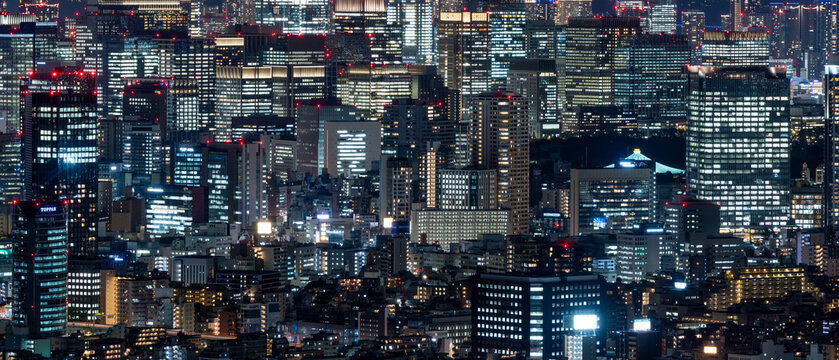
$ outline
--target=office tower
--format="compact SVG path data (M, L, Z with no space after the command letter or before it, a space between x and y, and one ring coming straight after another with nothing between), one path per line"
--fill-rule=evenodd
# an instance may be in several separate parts
M101 92L100 99L100 119L118 119L122 116L124 88L129 81L140 76L142 61L137 55L136 48L136 38L130 38L119 35L107 35L102 38L102 50L101 54L102 64L95 69L102 79L98 85Z
M500 91L485 93L473 98L471 102L472 111L470 128L472 163L480 168L496 169L498 173L498 189L499 203L502 208L510 209L513 223L513 234L527 233L528 229L529 209L529 128L528 121L529 111L527 99L519 95Z
M59 18L59 1L55 0L22 0L19 5L19 12L22 14L33 14L38 22L56 22Z
M93 255L97 252L96 240L97 140L96 93L93 74L81 72L73 68L58 68L48 73L33 73L23 91L25 107L23 130L24 199L50 198L68 200L69 225L68 232L70 254L75 255Z
M531 59L557 59L558 55L559 37L565 28L557 26L553 20L530 20L525 23L525 46L526 58Z
M172 105L172 118L167 119L167 125L174 131L185 130L189 131L200 130L211 130L214 136L223 140L229 135L229 127L225 129L224 124L215 124L212 118L214 114L215 74L215 42L210 38L192 37L180 38L174 37L170 39L158 39L159 67L158 74L161 78L167 79Z
M201 187L206 187L205 204L195 206L206 210L206 220L194 215L195 219L205 222L236 224L247 227L260 220L265 219L267 208L267 195L265 191L266 176L264 167L266 163L266 149L263 143L239 140L238 143L212 143L204 145L202 149Z
M363 62L380 65L387 64L397 64L402 62L401 51L400 29L396 26L395 22L388 19L386 4L385 0L364 0L360 1L350 0L337 0L334 4L334 8L332 17L333 33L337 35L357 38L369 53L369 57L365 58Z
M705 31L705 13L699 10L686 10L681 13L681 34L686 35L688 39L688 43L691 53L691 65L698 65L701 63L702 53L702 48Z
M600 105L598 106L576 106L568 108L562 115L561 124L561 132L573 134L620 134L624 135L635 134L638 128L638 120L635 113L620 106L608 105Z
M722 24L725 30L733 32L740 32L746 30L749 26L749 19L753 13L757 11L759 6L761 5L760 2L752 0L729 0L728 22L723 21Z
M607 231L624 230L632 229L633 225L654 220L655 192L655 179L650 169L631 167L627 168L620 167L611 169L571 169L570 196L570 211L569 232L573 235Z
M253 115L249 116L232 118L232 139L257 139L263 135L276 136L277 138L294 139L296 129L293 117L282 117L274 115Z
M27 22L16 26L8 26L8 32L0 33L0 130L5 133L20 132L22 118L20 102L20 88L22 84L21 79L29 76L35 69L36 63L55 59L56 47L58 35L58 26L54 23L31 23Z
M543 138L550 134L559 134L559 113L558 84L556 68L556 62L552 59L547 59L517 59L511 62L506 81L506 90L523 96L528 99L529 115L529 132L531 138Z
M192 226L193 222L193 190L189 187L171 185L173 186L156 186L147 188L145 196L146 198L145 212L146 216L146 230L151 238L157 238L171 233L178 234L183 234L186 228Z
M438 71L444 81L444 85L450 89L459 91L463 98L474 96L490 90L490 52L490 31L489 16L483 12L445 12L441 13L437 26L437 59Z
M796 75L808 79L819 79L829 56L830 24L829 6L821 3L815 4L787 4L775 6L773 13L777 16L769 33L770 41L770 56L775 59L792 59L796 71Z
M436 207L444 210L489 210L498 209L498 184L497 171L493 169L470 169L438 169L436 173Z
M162 139L160 135L161 131L161 124L136 121L124 123L122 144L123 152L122 160L126 170L131 172L133 182L137 184L159 184L164 154L164 148Z
M388 16L395 21L401 33L402 59L406 64L433 64L436 60L436 37L433 19L433 3L426 0L400 0L388 2Z
M767 35L764 31L740 32L705 32L702 47L702 65L706 67L737 66L767 66L769 54L769 43Z
M588 17L592 16L592 1L588 0L560 0L555 2L556 10L556 15L555 20L557 25L567 25L570 18L579 17Z
M515 59L521 59L526 57L526 43L525 28L527 11L524 2L514 1L506 2L491 2L486 10L489 14L490 30L490 56L491 64L490 75L492 80L491 87L496 88L503 87L506 82L506 78L511 62Z
M331 39L335 37L316 35L298 35L292 36L288 34L284 37L280 37L272 44L260 48L261 56L260 65L265 66L306 65L320 65L333 60Z
M271 67L257 67L225 66L216 68L216 81L215 98L218 115L216 123L230 130L232 126L232 118L254 115L263 115L276 114L280 104L275 104L275 100L280 95L275 93L279 89L276 79L285 68ZM223 138L216 137L221 140L229 140L230 136Z
M454 146L455 126L453 121L444 115L441 102L435 102L405 99L398 99L385 106L385 112L382 118L382 154L385 155L415 160L424 157L428 142L439 142L445 146Z
M337 89L337 95L344 104L356 106L360 116L366 120L379 121L383 115L385 105L392 103L394 99L419 98L414 95L412 86L414 77L418 72L425 71L425 67L418 66L389 65L385 66L350 66L339 69Z
M328 33L330 9L329 2L324 0L310 0L302 1L280 0L255 0L255 8L256 24L260 25L275 26L281 27L283 32L293 34L324 34Z
M690 82L689 113L687 129L687 184L689 192L700 198L721 204L721 224L723 228L733 229L783 226L788 224L790 207L789 202L789 85L783 69L771 67L737 67L712 69L697 67L690 69Z
M665 233L664 228L657 224L643 223L626 232L617 233L617 254L616 261L617 275L622 281L631 282L641 281L648 273L671 272L676 270L676 263L679 250L676 234Z
M323 124L324 142L324 166L330 176L342 175L349 178L356 177L365 172L373 169L374 163L378 163L381 158L381 123L374 121L343 121L337 119L327 121Z
M676 5L673 3L659 3L651 5L650 9L649 29L647 33L654 34L676 34L676 28L677 18Z
M86 8L88 16L93 13L95 17L108 19L111 25L119 24L123 26L127 25L125 19L130 18L136 19L136 23L132 24L137 30L148 32L171 32L185 34L190 33L191 11L191 2L178 0L163 0L159 1L137 0L112 0L106 1L99 0L88 3ZM111 28L106 31L117 30L115 34L119 34L120 29Z
M616 60L614 94L615 104L635 113L639 129L644 133L664 129L683 128L686 119L687 77L685 67L690 61L690 53L685 35L657 34L639 34L634 37L626 48L619 49L616 53Z
M559 277L512 275L478 274L471 289L472 325L471 339L474 351L482 357L500 356L519 357L534 359L575 358L565 346L566 337L588 335L602 339L612 319L607 318L608 307L605 282L596 275L563 276Z
M14 333L30 338L36 339L63 335L66 327L67 315L68 227L68 210L65 206L66 201L49 201L40 199L32 201L19 201L14 204L13 251L14 262L13 269L13 297L12 304L13 314L12 323Z
M319 176L326 167L325 156L324 126L326 122L339 121L353 122L359 120L355 107L342 105L331 100L312 100L311 102L302 104L298 107L296 115L297 123L298 159L298 168L301 172Z
M21 134L14 132L15 133L4 134L0 135L0 201L7 203L15 199L22 199L23 191L23 181L21 156Z
M168 117L168 88L157 81L136 81L125 86L122 98L122 135L120 139L123 165L134 174L134 181L142 179L147 184L154 183L159 184L166 152L164 146L167 140L167 134L166 121Z
M388 157L382 161L380 178L381 216L383 223L387 217L394 223L405 222L409 221L412 204L414 200L414 192L413 188L414 170L411 159Z
M824 187L824 206L825 220L824 227L825 231L832 240L835 236L835 232L839 227L839 141L835 140L839 138L839 57L833 56L825 67L824 73L825 113L825 126L824 130L825 138L825 166L823 179Z
M566 90L566 107L593 105L614 105L614 74L616 54L620 49L625 48L635 34L640 31L640 24L638 18L617 17L615 18L570 18L567 29L566 48L565 86Z

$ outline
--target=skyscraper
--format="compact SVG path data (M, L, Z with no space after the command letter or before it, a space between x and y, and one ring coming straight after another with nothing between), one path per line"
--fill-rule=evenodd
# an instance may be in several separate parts
M441 13L437 28L437 36L438 40L437 57L438 71L444 81L444 85L450 89L460 91L462 97L466 98L477 95L490 89L490 31L489 16L482 12L445 12Z
M510 209L513 226L512 234L528 233L529 225L529 142L528 100L520 95L499 91L485 93L473 98L471 102L472 109L470 130L472 163L478 167L498 170L498 187L499 205L503 208Z
M285 33L296 34L324 34L328 33L329 19L329 1L323 0L307 0L303 1L283 0L255 0L255 9L256 23L260 25L276 26L280 26Z
M839 228L839 56L832 56L824 69L825 103L825 156L824 197L825 203L824 207L825 221L824 227L827 234L831 237L835 236L834 232Z
M522 95L529 100L529 115L530 137L536 138L559 133L559 113L558 84L556 68L556 61L549 59L516 59L510 65L506 81L506 90Z
M225 124L214 124L213 119L214 112L215 74L214 60L215 56L215 43L213 39L197 37L179 38L173 37L169 39L159 39L159 65L158 76L168 80L169 91L172 97L172 118L167 120L168 126L173 130L212 130L216 138L224 140L229 134L230 128L225 128Z
M789 187L790 172L789 155L789 84L783 69L771 67L731 67L715 68L691 67L690 75L689 113L687 127L687 190L698 198L720 204L721 227L731 229L784 226L788 223L790 210Z
M681 13L681 33L687 36L691 54L691 65L700 65L701 61L702 47L705 31L705 13L698 10L686 10Z
M334 11L332 16L335 35L360 38L370 55L364 62L381 65L386 64L402 63L400 31L394 21L389 21L387 12L386 1L382 0L336 0L334 4Z
M613 18L573 18L569 19L566 42L566 72L565 79L566 107L593 105L614 105L614 74L616 54L620 49L626 47L634 35L640 32L640 23L637 18L623 17Z
M67 316L68 228L68 213L64 203L44 200L20 201L14 205L13 252L13 321L14 333L35 339L62 335L66 327Z
M389 17L393 18L401 32L402 57L404 62L410 64L432 64L436 62L436 40L433 16L433 2L426 0L400 0L389 2L388 7Z
M23 131L24 199L56 199L68 201L69 226L68 230L69 248L72 255L96 255L96 247L97 135L96 94L93 74L81 72L73 68L58 68L49 73L33 73L23 91L25 106Z
M736 32L717 32L705 32L702 46L702 65L706 67L733 66L767 66L769 57L769 43L766 31Z
M635 36L627 47L620 49L616 52L615 79L615 103L636 114L639 129L643 132L675 128L683 128L686 116L686 94L688 78L684 68L690 62L690 54L686 37L682 35L666 34L640 34Z
M492 86L496 88L505 86L507 73L513 60L525 58L527 54L525 28L527 12L524 1L499 1L491 2L486 10L489 14L490 30L490 49Z

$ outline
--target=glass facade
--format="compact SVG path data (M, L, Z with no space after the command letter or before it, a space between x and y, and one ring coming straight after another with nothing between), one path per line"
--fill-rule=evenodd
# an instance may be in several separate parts
M721 205L721 227L731 229L762 227L775 227L788 225L790 213L790 192L789 84L783 69L770 67L741 67L712 69L696 67L690 69L691 81L687 130L687 183L689 192L700 199L708 200Z
M67 312L68 236L67 228L68 214L64 204L60 202L20 201L15 204L13 236L13 280L12 325L33 338L40 338L63 335L66 326Z

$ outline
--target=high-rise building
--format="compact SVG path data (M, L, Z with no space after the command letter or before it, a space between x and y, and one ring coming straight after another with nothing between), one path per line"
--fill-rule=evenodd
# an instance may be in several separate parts
M232 130L232 118L255 115L274 115L286 117L294 116L295 104L300 102L322 97L327 93L326 86L325 67L317 65L310 66L296 65L294 66L273 66L245 67L225 66L216 68L216 109L218 113L216 123Z
M676 4L671 2L667 3L658 3L654 4L650 7L649 28L648 33L655 35L660 34L675 34L676 32L677 17Z
M411 160L404 158L388 158L382 161L380 178L381 216L382 219L388 218L394 222L406 222L410 220L410 214L414 196L413 185L413 172L414 168Z
M4 134L0 135L0 201L7 203L14 199L22 199L23 191L23 180L21 156L21 134L14 132L15 133Z
M606 283L596 275L556 276L544 277L538 276L479 274L476 278L471 292L472 318L472 330L471 339L474 352L483 356L497 356L520 357L532 359L551 359L555 358L584 359L588 357L564 356L579 352L572 346L567 346L569 338L573 339L585 335L603 339L611 320L607 318Z
M374 121L328 121L323 124L324 140L324 167L331 176L343 175L347 177L356 177L365 172L373 169L373 164L381 160L381 123Z
M93 74L85 73L73 68L57 68L49 73L33 73L23 91L25 109L23 127L24 199L56 199L68 201L69 224L68 232L70 253L74 255L96 255L97 191L97 139L96 92Z
M489 210L498 209L498 188L497 171L493 169L470 169L437 169L436 184L436 206L441 209L448 210Z
M640 131L646 132L664 129L683 128L686 117L687 77L685 67L690 61L690 53L685 35L661 34L639 34L634 37L628 46L616 51L616 58L614 85L614 93L615 104L635 113Z
M454 145L455 125L453 121L444 115L442 103L407 99L398 99L385 106L385 112L382 118L382 154L401 158L418 159L423 156L429 142L437 142L450 147Z
M570 18L567 29L565 81L566 107L593 105L614 105L614 87L616 63L616 54L621 49L626 48L634 35L640 32L640 21L636 18L622 17L612 18Z
M22 14L30 14L35 16L37 21L42 22L53 22L58 20L59 16L59 6L60 2L56 0L25 0L20 2L19 7L19 12Z
M385 106L397 99L414 98L412 85L414 76L417 72L426 70L424 66L385 65L387 66L348 66L339 71L337 89L337 95L345 105L352 105L358 108L359 115L364 119L378 121L383 115Z
M556 15L555 20L557 25L567 25L570 18L579 17L588 17L592 16L592 0L559 0L555 1L556 11Z
M192 37L179 38L173 37L169 39L158 39L159 68L158 75L162 78L167 79L172 107L170 113L172 117L166 121L171 130L211 130L215 136L223 140L229 136L230 129L213 122L214 111L215 77L215 42L212 38Z
M827 57L831 55L829 47L831 21L830 6L824 3L806 4L788 3L774 6L773 12L776 16L769 31L770 45L770 56L775 59L791 59L797 75L807 79L819 79L826 63Z
M635 282L642 280L648 273L656 273L662 271L675 271L677 258L679 249L676 234L665 233L664 228L656 224L642 223L627 232L617 233L617 254L616 261L617 275L622 281Z
M13 281L12 322L15 333L34 339L63 335L66 328L67 315L68 237L68 211L62 201L33 200L35 201L19 201L14 205L13 252Z
M254 0L255 8L256 24L271 26L280 26L285 33L294 34L324 34L328 33L330 4L327 0L307 0L303 1L281 0Z
M183 234L187 228L193 225L193 193L190 187L171 185L173 186L162 186L150 187L146 189L146 230L152 238L156 238L169 234Z
M714 31L716 32L705 32L702 47L702 65L706 67L737 66L767 66L769 58L769 40L765 31L738 32L727 32Z
M490 90L490 26L488 13L480 12L445 12L441 13L437 26L437 37L438 41L437 54L437 65L445 86L450 89L459 91L464 98L474 96Z
M528 100L520 95L500 91L484 93L471 99L472 112L470 129L472 162L477 167L498 170L498 189L499 203L502 208L510 209L514 234L526 233L529 228L529 128L528 120L529 114Z
M388 14L391 22L395 21L401 32L402 60L408 64L432 64L436 62L436 37L433 16L433 2L426 0L400 0L388 2Z
M380 65L387 64L397 64L402 62L402 54L400 30L395 22L388 19L387 2L383 0L338 0L333 3L334 8L332 18L333 32L337 35L358 38L360 42L369 52L369 56L363 62Z
M525 28L527 11L524 1L506 1L502 2L490 2L486 10L489 14L490 30L490 51L492 88L503 87L506 83L507 72L510 68L510 64L513 60L526 58L527 54Z
M324 128L325 122L342 121L359 121L356 108L352 106L341 105L333 100L314 100L310 102L301 104L297 109L296 115L298 150L298 168L301 172L319 176L326 166L325 155Z
M721 203L721 224L723 228L733 229L783 226L788 224L790 211L789 198L790 167L789 162L789 84L783 69L771 67L727 67L712 69L694 66L690 71L689 114L687 128L687 191L701 199Z
M825 221L824 228L831 238L835 236L834 232L839 228L839 140L839 93L839 56L832 56L824 69L825 104L825 127L824 132L826 141L825 148L824 191L824 204Z
M506 81L506 90L523 96L529 100L529 117L530 137L538 139L553 134L558 134L560 129L559 122L560 111L558 93L558 83L556 67L556 62L550 58L545 59L517 59L511 62Z
M655 212L655 178L652 173L651 169L633 167L627 168L620 167L611 169L571 169L570 178L569 233L575 235L596 232L622 230L630 230L636 224L653 221Z
M15 133L21 131L22 116L20 102L20 90L22 83L21 79L29 76L35 69L36 63L55 59L58 30L57 23L23 23L18 26L9 26L9 32L0 33L0 130L5 133Z
M691 65L701 65L702 49L705 31L705 13L699 10L686 10L681 13L681 34L687 36L689 46L691 53Z

